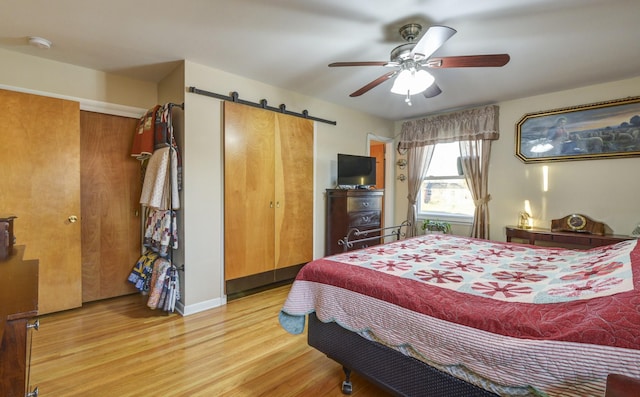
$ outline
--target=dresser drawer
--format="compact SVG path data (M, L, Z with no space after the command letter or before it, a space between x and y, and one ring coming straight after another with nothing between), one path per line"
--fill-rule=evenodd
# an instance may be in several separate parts
M366 210L381 210L382 204L382 197L348 197L347 202L347 212Z
M379 227L380 223L381 211L358 211L356 212L352 212L348 214L349 220L349 227L353 228L354 227L370 226L375 227Z

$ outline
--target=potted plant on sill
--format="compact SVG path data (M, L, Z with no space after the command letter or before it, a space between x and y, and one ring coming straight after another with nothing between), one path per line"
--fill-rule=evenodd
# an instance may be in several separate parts
M451 231L451 224L445 221L438 220L424 219L422 225L422 230L427 234L449 234Z

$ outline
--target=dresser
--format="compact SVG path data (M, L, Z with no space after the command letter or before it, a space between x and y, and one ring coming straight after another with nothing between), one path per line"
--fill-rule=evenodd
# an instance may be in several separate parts
M526 243L533 245L537 242L552 243L557 246L562 246L571 248L573 246L581 246L588 249L599 246L614 244L623 241L633 239L632 237L621 235L601 235L577 232L555 232L548 229L522 229L512 226L506 226L506 241L510 242L514 239L522 240Z
M331 255L344 252L344 246L338 243L347 235L350 229L355 228L361 231L381 228L382 213L384 190L348 189L326 189L326 214L325 237L325 255ZM380 240L376 239L354 244L349 250L359 249L379 244ZM359 237L372 237L381 234L377 231Z
M0 397L11 397L37 396L37 388L33 388L28 384L29 378L30 354L29 356L30 333L33 328L37 329L37 323L32 322L38 311L38 260L23 260L25 245L14 246L12 252L7 259L0 261Z

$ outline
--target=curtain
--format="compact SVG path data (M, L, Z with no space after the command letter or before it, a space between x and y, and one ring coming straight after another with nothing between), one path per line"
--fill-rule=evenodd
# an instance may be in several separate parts
M427 145L425 146L419 146L410 148L407 152L408 196L408 208L407 219L410 223L411 227L407 229L407 237L412 237L417 235L417 205L416 201L424 178L426 177L428 168L432 157L435 145Z
M491 140L477 139L479 140L460 141L459 143L463 173L475 204L474 217L471 235L473 237L485 239L489 239L489 214L488 203L491 197L488 192L488 168L491 145Z
M408 219L415 225L417 218L417 209L416 205L417 195L431 160L434 144L459 141L463 170L475 204L474 219L471 237L489 239L489 221L488 202L490 198L488 191L488 166L490 154L491 141L499 138L498 123L498 106L491 105L461 111L431 116L420 119L407 121L402 124L398 149L407 149L408 157Z

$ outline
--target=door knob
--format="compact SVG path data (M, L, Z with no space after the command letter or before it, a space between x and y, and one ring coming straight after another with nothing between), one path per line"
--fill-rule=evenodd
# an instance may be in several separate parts
M78 216L72 215L68 217L68 221L71 223L73 223L77 222L78 218L76 217Z

